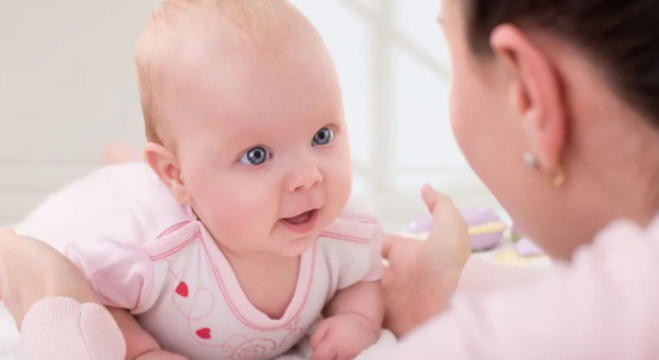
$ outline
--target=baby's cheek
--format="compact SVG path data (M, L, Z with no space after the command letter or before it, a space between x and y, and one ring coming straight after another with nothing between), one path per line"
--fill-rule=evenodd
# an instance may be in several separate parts
M251 234L262 232L265 225L274 218L277 206L274 196L265 191L264 187L257 187L249 189L244 186L237 186L231 191L225 191L216 198L217 213L216 218L219 223L218 225L237 236L245 237Z
M349 159L344 162L340 164L334 175L336 186L341 194L347 195L345 197L349 196L352 190L353 178L351 161L350 163Z
M352 176L350 167L340 166L333 169L330 176L325 179L325 208L326 211L325 215L329 217L328 221L332 221L341 214L349 200L352 190Z

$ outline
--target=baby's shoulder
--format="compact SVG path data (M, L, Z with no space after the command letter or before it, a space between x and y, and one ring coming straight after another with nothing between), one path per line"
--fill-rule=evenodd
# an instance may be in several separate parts
M322 241L330 242L337 245L344 244L363 245L367 245L373 241L381 232L381 227L380 223L374 214L360 201L353 198L348 203L339 217L324 230L321 233L320 237Z
M374 215L360 201L352 199L348 204L341 215L321 233L318 242L318 248L337 282L337 289L343 289L361 281L375 281L380 279L382 275L381 247L383 231L380 223Z
M62 244L70 242L72 238L81 238L91 242L105 240L144 242L157 235L158 231L189 217L188 210L176 202L169 192L147 165L143 163L131 163L100 168L63 188L50 196L35 209L17 228L21 233L43 239L50 243Z

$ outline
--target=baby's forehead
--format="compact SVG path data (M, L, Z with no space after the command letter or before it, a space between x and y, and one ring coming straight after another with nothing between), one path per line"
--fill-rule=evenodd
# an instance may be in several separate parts
M305 32L304 27L310 25L303 16L283 0L217 0L181 1L173 0L166 3L154 16L142 39L138 44L138 68L142 64L149 69L154 81L165 78L172 73L185 72L194 68L214 66L204 59L211 57L216 61L216 66L224 66L233 59L248 54L260 57L267 53L276 53L283 42L295 42L294 38L301 39L300 34Z
M201 0L197 1L177 0L170 0L165 3L159 11L154 14L151 24L156 24L168 30L163 35L170 35L174 41L178 37L194 35L201 38L222 35L227 40L257 40L281 34L291 30L296 17L301 17L300 13L284 0Z
M315 29L297 10L284 0L168 0L155 14L138 42L136 59L147 131L154 133L164 131L172 124L159 124L170 120L166 113L174 105L169 103L181 95L186 96L182 89L192 89L201 81L208 80L210 74L218 80L221 76L220 68L229 66L249 54L275 56L281 49L283 43L301 43L297 39L310 38Z

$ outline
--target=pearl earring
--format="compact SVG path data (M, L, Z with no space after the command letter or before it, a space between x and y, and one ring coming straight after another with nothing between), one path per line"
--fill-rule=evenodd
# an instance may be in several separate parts
M537 159L537 157L530 152L524 152L523 157L524 161L527 166L528 167L532 169L536 169L536 170L540 168L540 165Z
M551 187L556 188L560 188L564 184L566 179L565 174L563 168L559 165L555 169L545 172L547 176L548 183ZM525 163L529 168L534 170L541 171L542 169L540 162L534 154L530 152L525 152L523 155L523 159Z

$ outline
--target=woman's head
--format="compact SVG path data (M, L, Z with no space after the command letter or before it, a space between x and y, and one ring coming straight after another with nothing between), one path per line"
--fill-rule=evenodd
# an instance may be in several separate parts
M492 48L489 43L491 33L499 24L510 23L523 27L547 31L568 41L592 56L593 60L601 67L605 76L620 96L646 114L649 120L659 126L659 102L656 97L659 92L659 34L656 30L659 22L659 2L652 0L506 0L495 1L487 0L464 0L468 41L473 52L483 57L491 56Z
M451 104L452 122L457 139L470 164L521 226L555 256L568 258L576 246L589 240L600 227L617 216L646 222L659 206L656 184L659 172L659 33L655 30L659 20L659 2L651 0L445 0L440 18L452 53L454 76ZM566 171L567 181L559 188L550 187L551 179L562 170ZM530 153L540 166L537 170L526 167L522 157Z

